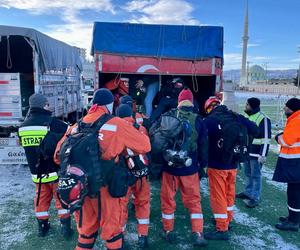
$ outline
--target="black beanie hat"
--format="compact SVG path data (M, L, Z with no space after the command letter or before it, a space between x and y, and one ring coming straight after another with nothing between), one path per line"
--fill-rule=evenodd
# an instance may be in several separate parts
M120 98L120 104L126 104L130 106L131 108L133 104L133 100L131 96L127 95L123 96Z
M121 104L116 110L116 115L120 117L120 118L131 117L132 115L132 108L127 104Z
M248 99L247 102L250 106L252 109L256 109L260 107L260 100L258 98L252 97Z
M114 102L114 97L110 90L109 90L105 88L99 88L94 94L93 100L93 104L96 104L100 106L105 105L107 105Z
M296 98L292 98L288 100L286 104L286 108L287 107L294 112L300 110L300 99Z

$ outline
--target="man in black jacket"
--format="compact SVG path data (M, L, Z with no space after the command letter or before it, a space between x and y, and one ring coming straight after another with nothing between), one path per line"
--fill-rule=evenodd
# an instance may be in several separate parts
M152 123L156 121L162 114L172 109L177 107L177 100L179 93L183 90L184 86L184 81L180 78L174 78L172 81L168 82L164 85L163 86L160 92L160 96L158 104L156 108L152 113L150 117L150 122Z
M64 237L69 237L72 233L69 210L63 209L56 193L58 181L58 176L57 172L59 166L53 162L53 155L56 145L55 141L57 142L61 138L68 128L67 124L56 118L51 116L51 112L49 110L49 104L47 98L40 94L33 94L29 99L29 104L30 108L27 116L25 120L21 125L19 129L19 135L21 142L21 144L24 148L32 176L32 180L36 185L36 195L34 200L35 210L35 214L38 221L38 235L42 237L46 235L50 227L48 220L49 216L48 210L51 204L51 201L54 195L56 202L56 206L61 223L61 232Z
M244 199L244 201L247 207L252 208L256 207L259 203L260 198L261 194L262 184L262 178L261 169L266 160L269 148L271 136L271 121L264 113L260 111L260 99L253 97L248 99L246 104L245 111L245 117L256 124L259 128L260 131L258 136L254 138L253 142L251 144L249 150L250 160L244 163L244 169L245 173L246 181L245 191L240 193L236 195L236 198Z

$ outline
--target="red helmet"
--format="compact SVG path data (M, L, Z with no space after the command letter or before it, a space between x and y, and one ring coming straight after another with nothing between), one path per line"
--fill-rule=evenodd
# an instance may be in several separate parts
M68 165L65 176L60 176L58 185L57 194L63 208L69 209L71 213L77 210L81 209L84 199L88 193L88 189L87 176L80 167L75 165L74 166Z
M210 97L206 100L204 107L205 113L207 109L213 104L217 104L217 105L221 104L221 103L220 99L214 96Z

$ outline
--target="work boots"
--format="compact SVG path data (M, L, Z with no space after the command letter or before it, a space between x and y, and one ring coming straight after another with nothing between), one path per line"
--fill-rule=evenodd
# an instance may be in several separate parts
M204 239L203 234L199 232L195 232L193 233L192 234L192 244L196 247L203 247L207 245L208 243L206 239Z
M294 222L292 222L287 219L287 220L276 224L275 227L280 230L287 231L298 231L299 229L299 224Z
M230 236L228 231L214 231L210 232L204 234L205 239L210 240L222 240L226 241L230 239Z
M171 244L175 244L176 242L176 238L177 238L175 233L172 231L164 231L161 233L161 237Z
M60 219L61 225L61 232L62 236L66 239L70 238L72 236L74 232L72 228L71 227L71 217L67 217L69 218L62 218Z
M36 219L38 220L38 236L40 237L44 237L46 235L50 228L50 222L49 224L48 219L43 219L45 220L40 219Z
M144 249L148 247L148 236L142 235L138 237L138 245L139 249Z
M281 216L280 218L279 216L279 221L282 222L288 221L288 218L290 217L286 216Z

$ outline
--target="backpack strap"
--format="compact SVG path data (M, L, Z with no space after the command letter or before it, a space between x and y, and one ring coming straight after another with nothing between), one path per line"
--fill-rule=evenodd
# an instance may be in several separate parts
M132 116L135 121L136 117L136 112L133 112L132 115Z
M101 194L99 190L97 194L98 208L97 207L98 211L98 213L97 214L99 223L101 219L101 197L100 196Z
M85 123L81 118L80 121L78 123L78 132L83 132L81 131L87 129L90 130L92 132L96 132L108 121L114 117L115 116L113 116L109 114L105 113L96 120L94 122L90 123Z
M99 130L104 124L114 117L115 116L106 113L103 115L91 124L90 128L94 130L95 132Z
M48 176L46 175L43 176L40 172L41 171L37 171L39 172L37 177L39 178L38 189L36 204L36 206L39 206L40 197L42 181L42 178ZM46 122L45 121L43 125L48 127L50 131L50 124L52 123L53 119L53 118L51 115L48 120ZM38 162L36 166L40 167L39 166L42 155L42 153L39 145L37 149L39 155Z
M83 120L83 116L77 123L77 126L78 132L81 132Z
M50 127L51 124L54 118L55 117L49 116L49 119L43 123L43 127L44 126Z
M39 167L41 160L42 158L43 160L43 156L41 148L42 141L41 141L39 146L36 148L36 152L38 155L38 161L36 165L37 169ZM50 126L52 122L54 117L50 116L48 120L43 123L43 126L47 126L49 131L50 131ZM43 178L41 172L40 174L40 170L39 172L38 170L37 177L41 179ZM47 136L45 135L46 136L42 139L45 140L43 139Z
M112 118L115 117L109 114L104 114L95 121L85 128L91 130L91 132L96 133L97 133L100 128L108 121ZM69 161L70 153L72 152L65 153L66 156L62 163L61 162L61 166L67 166L67 164ZM82 131L84 129L84 125L86 124L87 125L88 123L84 123L81 118L80 121L78 123L78 132Z

